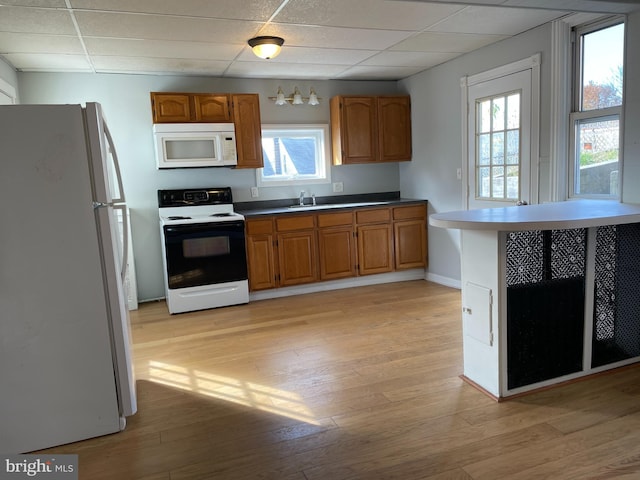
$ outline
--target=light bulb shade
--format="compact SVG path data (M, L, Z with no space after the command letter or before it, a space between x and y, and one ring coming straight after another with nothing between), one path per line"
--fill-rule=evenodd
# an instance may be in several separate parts
M280 52L285 39L279 37L269 36L260 36L248 40L248 43L256 56L265 59L271 59L276 57Z
M286 104L286 100L283 92L281 88L279 86L275 102L276 105L284 105Z
M313 88L311 88L309 97L308 104L314 106L319 105L319 101L316 93Z
M300 92L296 86L294 92L292 104L295 105L300 105L304 103Z

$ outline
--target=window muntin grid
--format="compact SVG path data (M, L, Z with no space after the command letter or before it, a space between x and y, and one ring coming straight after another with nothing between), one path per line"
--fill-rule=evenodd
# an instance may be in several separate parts
M480 199L496 201L514 201L520 199L521 143L521 90L476 100L476 152L475 159L476 181L476 199Z

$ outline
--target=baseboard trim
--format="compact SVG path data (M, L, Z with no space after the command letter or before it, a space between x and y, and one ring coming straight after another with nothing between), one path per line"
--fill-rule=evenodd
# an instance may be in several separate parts
M427 272L426 276L426 280L445 286L451 287L452 288L461 289L461 281L456 279L450 278Z
M260 300L290 296L355 287L414 280L425 280L425 273L424 269L413 269L405 271L355 277L339 280L320 282L296 286L276 288L254 292L250 292L250 301Z

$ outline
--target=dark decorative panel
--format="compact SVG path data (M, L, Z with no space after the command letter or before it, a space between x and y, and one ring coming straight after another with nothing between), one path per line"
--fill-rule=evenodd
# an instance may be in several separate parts
M584 312L584 277L548 280L528 285L519 285L507 288L507 336L508 388L511 389L581 371L583 354Z
M586 229L572 229L570 230L535 231L510 232L507 236L506 249L506 274L507 286L535 283L546 280L584 277L586 261Z
M615 315L615 285L617 249L617 233L616 226L604 226L597 229L596 239L595 284L594 327L594 340L599 341L613 339Z
M640 355L640 223L623 225L598 227L596 238L595 292L594 319L592 350L592 366L596 367L635 357Z
M520 231L508 233L506 244L506 268L507 286L540 282L543 278L543 231Z

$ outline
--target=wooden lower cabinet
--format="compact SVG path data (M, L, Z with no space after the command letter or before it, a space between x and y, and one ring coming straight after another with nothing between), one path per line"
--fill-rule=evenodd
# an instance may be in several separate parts
M273 219L247 220L246 225L247 234L246 238L249 286L251 291L274 288L277 287L277 279L275 259L275 240L273 223Z
M394 222L395 263L395 268L399 270L426 266L426 226L424 221L416 220Z
M278 233L277 238L279 266L279 284L282 286L289 286L318 281L316 234L314 230L298 232Z
M427 255L426 242L426 208L424 204L399 207L367 208L336 212L292 215L283 214L246 220L249 285L251 291L366 275L384 273L405 269L425 267Z
M313 282L318 280L317 255L317 247L315 227L315 215L307 214L290 216L284 215L275 217L275 224L277 235L277 252L279 271L278 278L280 286L287 286Z
M395 257L395 270L425 267L427 266L427 238L426 215L426 205L411 205L413 206L397 207L393 208L393 218Z
M345 212L317 214L320 280L331 280L356 276L356 254L353 221L353 212Z
M362 275L384 273L393 271L393 238L391 225L387 224L375 224L373 225L362 225L357 227L358 251L358 273Z
M356 228L358 247L358 275L385 273L393 271L393 232L391 222L391 209L387 207L383 208L365 209L355 211L356 221Z

